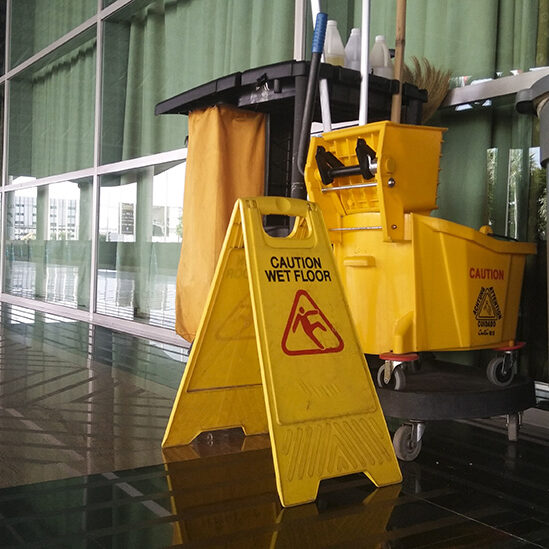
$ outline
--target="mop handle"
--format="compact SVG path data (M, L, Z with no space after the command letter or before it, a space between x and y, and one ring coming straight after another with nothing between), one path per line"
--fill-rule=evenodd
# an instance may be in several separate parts
M321 54L323 53L325 38L327 23L327 14L320 12L317 14L313 36L312 45L312 54Z
M328 83L326 78L320 79L318 84L322 123L324 132L328 132L332 130L331 123L331 114L329 96ZM311 0L311 11L313 28L316 24L316 16L321 12L320 5L320 0ZM322 54L321 59L322 63L326 62L325 58L325 54Z
M302 175L304 171L313 115L316 92L320 68L321 57L324 46L325 37L327 22L327 13L318 12L316 19L312 47L312 52L303 114L303 118L298 149L298 169Z

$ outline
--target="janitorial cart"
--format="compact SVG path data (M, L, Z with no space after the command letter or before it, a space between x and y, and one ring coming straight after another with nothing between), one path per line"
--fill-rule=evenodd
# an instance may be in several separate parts
M411 460L418 455L426 420L484 417L506 414L509 418L509 438L517 439L519 412L535 404L533 381L517 376L517 355L522 343L515 340L522 280L526 256L535 253L534 244L504 240L492 234L490 227L470 228L431 215L437 206L439 166L444 129L420 125L421 105L426 92L409 85L402 87L398 73L394 80L369 75L363 60L361 72L325 64L317 65L317 76L326 81L333 122L359 119L359 125L322 133L308 142L311 120L321 120L320 102L313 96L317 86L308 82L310 63L290 61L229 75L166 100L156 106L156 114L185 113L221 102L267 114L269 120L267 138L266 194L279 194L316 201L321 208L364 354L381 362L373 374L377 378L379 399L386 415L406 420L393 439L398 457ZM478 375L478 369L439 362L433 352L493 349L498 353L486 366L486 374ZM277 235L284 232L277 219L265 219L267 232ZM398 119L389 120L394 96L398 96ZM299 147L300 135L308 139ZM366 124L365 113L370 114L370 123Z
M364 353L381 359L376 375L382 405L387 415L409 420L395 434L394 442L398 457L409 460L415 458L420 450L426 420L507 415L509 420L509 438L514 441L518 435L519 412L534 404L533 381L517 377L517 355L523 343L515 340L525 257L536 252L535 244L506 240L493 234L489 225L475 229L430 216L436 206L443 128L398 123L385 120L324 133L311 139L304 171L309 198L318 203L323 213ZM433 352L494 349L498 354L486 364L486 377L478 378L478 370L456 365L437 366Z

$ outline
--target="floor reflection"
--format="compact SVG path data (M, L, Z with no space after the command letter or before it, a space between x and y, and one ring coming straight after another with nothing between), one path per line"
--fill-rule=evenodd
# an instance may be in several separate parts
M173 525L173 544L188 546L216 546L257 549L279 547L313 548L351 545L358 542L360 547L387 547L388 536L386 529L401 489L400 485L376 489L362 474L322 482L317 502L290 508L283 508L279 501L270 445L267 436L244 437L239 430L202 434L192 445L163 449L171 500L171 511L177 518Z
M0 488L148 465L162 462L160 443L172 405L175 389L184 367L183 354L170 356L168 348L119 334L103 328L98 329L81 322L68 322L44 314L13 307L3 304L0 313Z
M315 503L284 509L279 502L268 436L244 436L240 429L203 433L190 445L161 451L160 445L183 366L183 356L144 340L120 339L120 334L3 305L0 314L0 547L24 547L84 549L154 549L162 547L208 548L348 548L549 547L549 448L547 431L523 426L518 443L508 443L505 421L464 422L436 421L428 423L421 454L415 462L402 464L403 484L376 489L363 473L322 481Z
M153 549L162 547L258 549L267 548L437 548L460 547L480 548L549 547L549 506L546 495L549 485L545 464L549 456L549 446L528 439L521 441L514 468L504 470L500 467L514 457L501 451L508 445L504 434L453 422L435 422L426 434L426 444L417 462L403 464L404 484L376 489L365 475L358 474L322 481L315 503L284 509L278 499L271 453L267 436L244 437L241 432L232 430L203 434L189 446L164 450L164 464L0 489L0 547L103 548L140 548Z

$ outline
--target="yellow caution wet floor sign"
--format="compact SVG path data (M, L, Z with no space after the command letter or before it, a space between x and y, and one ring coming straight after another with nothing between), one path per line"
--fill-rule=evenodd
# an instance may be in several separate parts
M163 447L188 444L202 431L241 426L247 435L269 431L279 494L284 507L315 500L320 480L362 471L378 486L398 483L402 478L379 402L352 322L321 213L315 204L300 200L274 197L237 200L210 292L207 306L172 411L163 442ZM263 231L262 217L267 214L288 215L296 218L293 232L286 238L271 237Z

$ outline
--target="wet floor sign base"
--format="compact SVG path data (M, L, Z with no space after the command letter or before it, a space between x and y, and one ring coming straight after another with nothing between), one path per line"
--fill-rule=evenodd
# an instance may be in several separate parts
M361 350L335 265L329 240L320 211L315 204L300 200L274 197L237 200L210 291L207 304L171 414L162 445L168 447L189 444L200 432L241 426L246 434L269 432L279 495L284 507L315 501L320 480L363 471L378 487L398 483L402 478L385 421L366 362ZM274 238L263 231L262 217L269 214L295 216L294 230L287 238Z

